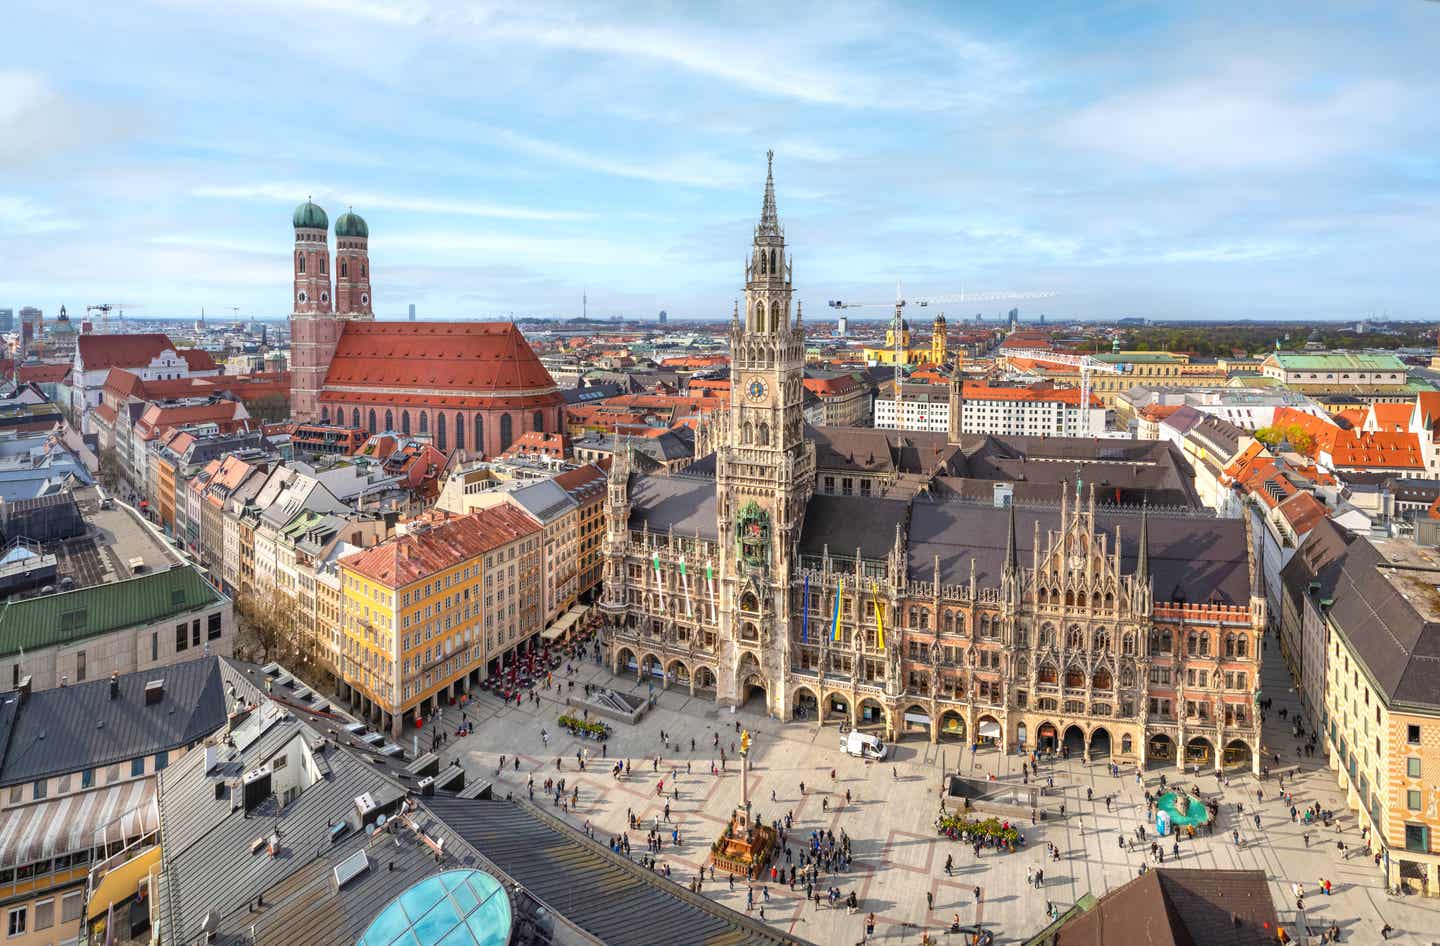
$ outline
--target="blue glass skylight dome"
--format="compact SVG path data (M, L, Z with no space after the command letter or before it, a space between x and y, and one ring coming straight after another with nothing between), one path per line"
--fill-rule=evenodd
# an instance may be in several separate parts
M513 918L509 898L499 881L488 873L468 869L443 872L412 885L381 911L357 942L357 946L505 946L510 938Z

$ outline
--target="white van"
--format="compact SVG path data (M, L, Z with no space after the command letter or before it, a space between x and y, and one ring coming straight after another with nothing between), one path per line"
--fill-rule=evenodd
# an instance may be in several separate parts
M842 735L840 745L841 750L850 755L872 760L883 761L886 757L888 749L880 739L873 735L853 730Z

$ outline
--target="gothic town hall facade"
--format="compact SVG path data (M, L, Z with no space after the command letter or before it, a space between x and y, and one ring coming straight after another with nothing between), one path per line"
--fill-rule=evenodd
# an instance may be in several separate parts
M746 705L778 717L857 727L883 736L1070 751L1077 755L1140 763L1259 766L1258 698L1264 606L1246 521L1097 504L1094 485L1062 489L1059 503L985 502L947 497L942 487L957 436L806 426L802 420L804 317L792 300L792 268L777 211L771 174L745 272L744 302L731 320L731 404L698 439L715 445L713 456L680 473L647 475L620 451L608 485L603 608L612 669L733 706ZM877 450L911 455L910 472L875 474Z

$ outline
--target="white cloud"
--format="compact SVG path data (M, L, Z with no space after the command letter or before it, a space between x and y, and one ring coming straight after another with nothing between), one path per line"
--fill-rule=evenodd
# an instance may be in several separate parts
M276 182L263 182L258 184L206 186L197 187L192 192L194 196L207 198L298 203L307 198L331 205L328 209L335 214L342 212L341 207L358 207L363 216L365 209L377 209L527 221L578 221L588 219L593 215L585 212L501 205L458 199L443 199L362 191L356 192L343 191L329 187L316 188L303 184Z
M1137 92L1118 94L1089 105L1060 123L1057 135L1063 144L1169 169L1229 170L1256 167L1296 167L1323 163L1339 155L1376 149L1408 111L1411 97L1398 82L1359 78L1330 93L1314 94L1261 67L1243 67L1212 78L1192 80Z
M60 217L50 208L40 206L27 198L0 194L0 235L10 235L31 234L58 231L77 228L78 224Z
M127 109L104 109L77 102L64 95L41 73L23 70L0 70L0 167L39 164L72 147L101 145L111 148L130 132L131 111Z
M705 188L732 187L747 179L747 173L735 164L701 154L667 158L649 158L638 156L632 159L620 160L571 146L545 140L508 129L491 129L494 138L509 149L551 162L609 175L654 182Z

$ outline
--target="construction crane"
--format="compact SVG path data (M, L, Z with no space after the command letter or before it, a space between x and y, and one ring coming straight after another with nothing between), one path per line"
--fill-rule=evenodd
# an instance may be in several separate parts
M1101 361L1086 355L1079 355L1036 349L1005 350L1003 357L1008 361L1012 358L1026 358L1078 368L1081 380L1081 411L1090 409L1090 372L1114 374L1126 373L1129 369L1127 365Z
M100 334L109 334L109 313L113 310L119 311L121 333L124 334L124 308L138 309L144 306L120 303L116 304L106 303L86 306L87 313L99 311L102 318Z
M927 308L930 304L1026 300L1049 298L1058 294L1052 291L1016 292L1003 291L971 293L963 292L951 295L920 297L908 300L904 297L901 283L897 282L896 299L892 302L861 303L832 300L828 302L829 307L840 310L866 308L893 308L891 329L894 369L894 395L897 429L903 429L903 399L902 395L903 365L907 359L903 338L903 310L908 303Z

